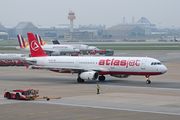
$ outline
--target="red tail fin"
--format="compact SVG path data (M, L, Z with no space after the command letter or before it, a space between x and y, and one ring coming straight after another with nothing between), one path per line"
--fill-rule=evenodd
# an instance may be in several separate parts
M48 54L47 56L41 47L33 34L34 33L27 33L28 38L29 42L30 49L31 55L31 57L44 57L48 56Z

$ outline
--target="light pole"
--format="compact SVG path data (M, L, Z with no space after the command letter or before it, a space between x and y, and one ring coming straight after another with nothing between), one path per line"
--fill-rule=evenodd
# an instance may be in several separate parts
M159 37L161 40L161 36L160 27L161 23L159 23Z
M173 37L174 40L174 26L172 26L172 30L173 29L172 31Z

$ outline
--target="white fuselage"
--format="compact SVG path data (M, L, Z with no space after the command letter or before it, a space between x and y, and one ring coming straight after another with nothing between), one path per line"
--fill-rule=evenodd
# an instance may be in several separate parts
M100 75L107 74L112 74L131 75L156 75L165 73L167 70L167 68L163 65L161 64L159 60L153 58L145 57L64 57L66 56L60 57L56 57L50 56L52 57L38 57L28 58L27 61L32 60L32 59L37 61L35 65L39 66L43 66L48 68L50 66L54 68L55 70L57 66L57 70L59 69L59 72L61 72L59 68L64 68L71 70L73 70L73 68L78 69L78 68L83 70L85 71L89 71L93 70L94 71L98 71Z
M98 51L99 49L97 47L93 46L89 46L88 49L89 50L94 51L94 50Z
M70 45L73 46L75 48L79 49L80 51L87 52L95 50L100 50L98 48L94 46L82 45Z
M75 48L79 49L81 51L88 50L88 45L70 45L73 46Z
M57 51L67 53L74 53L79 52L79 49L77 49L70 45L44 45L46 46L41 46L44 51L47 52L52 52ZM28 47L24 48L19 48L23 50L30 51L29 45ZM15 48L19 49L18 47Z
M21 54L0 54L0 60L25 60L27 57L25 55Z

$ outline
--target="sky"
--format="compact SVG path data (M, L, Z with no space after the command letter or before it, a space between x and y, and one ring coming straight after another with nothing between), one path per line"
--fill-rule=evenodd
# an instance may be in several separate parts
M174 27L175 28L180 28L180 16L179 12L180 0L0 0L0 21L2 25L7 26L16 26L20 22L31 22L35 25L50 26L56 26L60 24L68 24L71 22L67 18L69 10L75 11L76 18L74 21L74 26L78 27L80 25L106 25L106 28L110 27L119 23L123 23L123 17L125 17L127 23L132 23L132 18L133 16L136 23L141 17L146 17L152 24L156 24L156 28L166 28L166 27L170 28Z

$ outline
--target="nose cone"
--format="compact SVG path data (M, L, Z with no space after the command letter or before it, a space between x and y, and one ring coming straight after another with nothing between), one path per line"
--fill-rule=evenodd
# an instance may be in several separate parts
M167 67L163 65L161 69L162 74L166 73L167 71Z

